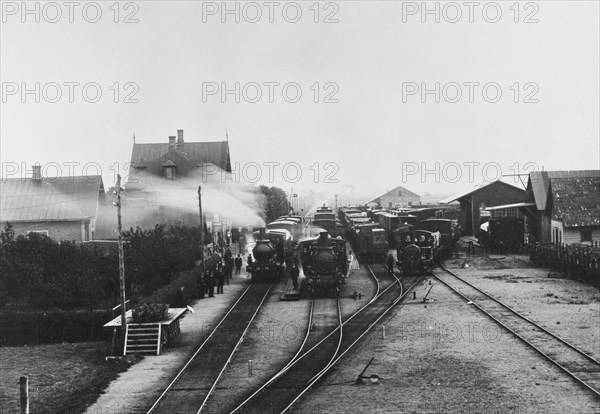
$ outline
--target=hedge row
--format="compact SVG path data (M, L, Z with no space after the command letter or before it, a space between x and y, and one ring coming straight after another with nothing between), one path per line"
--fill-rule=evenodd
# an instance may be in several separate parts
M0 314L0 346L16 346L71 342L106 340L111 339L112 331L108 329L103 329L103 325L113 318L112 310L62 310L40 311L3 310ZM168 285L160 289L151 296L139 299L138 303L169 304L177 304L180 287L184 286L185 296L188 300L199 297L198 280L201 274L202 264L189 271L183 272ZM206 269L214 269L221 256L215 254L207 260Z
M110 339L112 333L104 330L102 326L112 318L112 310L82 311L73 311L56 310L54 311L3 311L0 315L0 346L18 346L69 342L92 341Z
M151 295L147 297L140 298L139 303L159 304L160 303L169 304L172 308L178 301L180 288L184 286L184 296L188 299L198 298L200 295L198 288L198 280L202 273L202 264L189 271L181 272L180 276L175 279L168 285L161 288ZM219 255L215 254L206 260L206 268L214 270L217 264L221 259Z

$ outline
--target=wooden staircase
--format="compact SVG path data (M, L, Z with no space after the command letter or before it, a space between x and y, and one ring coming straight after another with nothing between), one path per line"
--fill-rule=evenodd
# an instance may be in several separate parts
M161 324L157 323L157 324L126 324L125 345L123 355L131 354L160 355L161 347Z

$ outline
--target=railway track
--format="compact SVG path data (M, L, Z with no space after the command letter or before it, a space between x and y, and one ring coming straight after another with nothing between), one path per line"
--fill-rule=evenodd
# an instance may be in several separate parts
M476 307L537 352L547 360L556 366L587 390L594 394L596 398L600 399L600 362L589 355L584 351L549 331L508 306L499 300L452 272L442 267L442 271L431 274L466 300L470 301Z
M383 284L388 286L372 302L378 301L377 306L365 307L366 312L361 312L359 316L355 315L360 319L353 322L360 329L351 330L343 338L341 349L335 359L307 384L292 402L281 412L284 413L289 411L300 399L304 395L334 367L357 343L399 303L403 300L406 296L423 278L415 276L404 278L404 284L393 272L392 274L395 281L389 282L391 278L381 278ZM389 275L388 270L386 266L380 266L384 269L380 271L380 275ZM399 294L394 298L393 293L395 286L399 287ZM378 280L371 267L367 266L371 274ZM385 294L388 294L386 299L379 301ZM387 302L390 298L392 303Z
M180 413L197 413L201 412L236 350L241 343L248 329L272 288L271 284L251 284L242 294L188 361L148 411L148 413L163 413L167 414Z
M405 294L398 278L390 282L389 277L379 277L371 270L371 274L377 285L376 295L367 304L343 321L340 316L340 325L314 346L306 351L300 351L291 362L231 412L233 413L286 412L316 383L366 334ZM333 344L337 344L334 352L330 352L334 349Z

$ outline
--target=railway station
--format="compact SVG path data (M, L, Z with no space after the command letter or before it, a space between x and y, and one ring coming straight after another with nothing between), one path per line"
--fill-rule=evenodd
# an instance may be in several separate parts
M600 2L582 0L542 2L327 1L275 2L206 1L48 2L0 1L0 159L0 413L41 414L336 414L359 413L436 414L600 414L600 84Z

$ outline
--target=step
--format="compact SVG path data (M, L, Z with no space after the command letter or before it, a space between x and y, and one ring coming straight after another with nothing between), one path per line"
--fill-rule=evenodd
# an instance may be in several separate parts
M160 355L161 328L159 324L147 325L141 325L131 324L127 326L125 354L140 353L156 355Z

